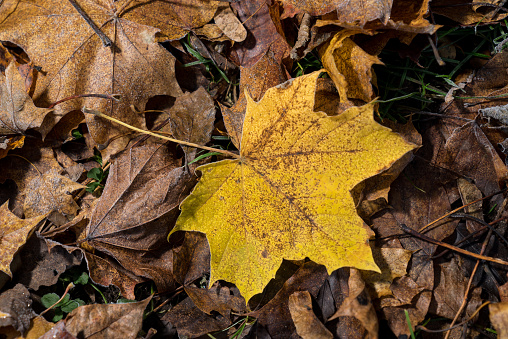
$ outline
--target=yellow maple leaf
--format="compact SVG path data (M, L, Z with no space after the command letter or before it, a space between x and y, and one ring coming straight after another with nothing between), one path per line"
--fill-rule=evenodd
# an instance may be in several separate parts
M203 176L191 195L181 205L182 212L172 233L178 231L198 231L206 234L211 247L211 283L220 279L235 283L246 300L259 293L275 274L283 258L291 260L308 258L327 267L329 272L345 266L380 272L373 259L368 240L372 233L357 214L350 192L359 182L389 168L393 162L417 146L406 142L397 134L375 122L373 118L373 104L348 109L342 114L334 117L313 110L316 82L320 72L316 72L268 90L257 104L248 96L247 110L244 122L239 159L222 161L199 167Z

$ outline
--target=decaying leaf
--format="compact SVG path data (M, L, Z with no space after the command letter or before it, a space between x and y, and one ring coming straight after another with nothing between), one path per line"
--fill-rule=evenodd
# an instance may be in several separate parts
M157 18L145 16L143 12L145 6L173 7L173 3L149 2L127 2L120 4L115 1L109 0L100 4L94 1L80 1L79 6L100 28L104 36L99 37L70 3L57 0L36 0L29 2L19 2L15 9L0 25L0 40L12 42L23 48L37 66L41 67L36 83L33 98L38 106L48 106L62 99L79 94L121 94L121 101L117 103L101 98L79 98L61 103L55 107L53 125L64 115L70 111L81 110L83 106L100 111L137 127L144 127L144 118L131 110L130 104L142 110L150 97L157 95L167 95L176 97L183 94L174 78L174 57L155 41L155 35L160 30L146 25L164 22L159 16L163 11L156 12ZM126 129L91 115L86 115L87 127L96 143L104 145L110 138L125 134ZM128 139L124 136L115 140L107 154L115 153L124 147ZM165 14L175 16L171 10Z
M372 101L374 95L371 84L372 78L372 64L384 64L375 56L370 55L364 51L349 38L352 35L359 33L361 31L346 30L342 30L333 37L331 41L320 49L323 65L334 82L340 96L341 102L346 102L348 98L355 99L360 99L366 102Z
M289 309L298 334L298 335L304 339L309 339L313 338L320 339L324 339L333 338L333 335L329 332L321 321L317 317L314 313L312 307L312 301L311 296L308 291L298 291L289 296Z
M11 134L23 134L29 129L34 129L40 132L43 138L46 136L52 126L48 121L44 122L46 117L52 110L50 109L36 107L25 89L25 81L19 72L13 60L5 70L5 75L0 75L0 134L6 135Z
M71 193L77 190L86 188L86 186L77 183L64 176L57 173L53 168L42 175L36 177L28 184L26 197L24 203L24 210L25 216L29 218L35 216L54 212L54 215L49 217L56 225L60 226L73 219L76 215L79 208L73 198Z
M298 291L307 291L315 298L319 291L319 286L321 286L327 277L326 268L311 261L302 264L282 285L280 289L268 303L259 309L254 311L248 315L257 318L257 323L265 328L269 335L273 338L282 338L291 335L296 335L296 329L289 310L289 296Z
M508 337L508 302L499 302L501 303L489 304L489 317L496 330L498 331L498 337L503 338Z
M66 330L75 336L98 339L103 338L136 338L138 333L141 328L143 317L143 312L151 299L150 297L142 301L133 303L117 304L99 304L87 305L79 307L70 313L65 320L61 320L65 323Z
M18 283L16 286L0 294L0 327L12 326L19 332L23 334L29 329L31 319L35 317L35 313L31 307L32 301L30 297L30 293L26 287Z
M19 253L19 260L23 263L22 267L14 272L14 281L22 284L33 290L37 290L42 286L51 286L56 284L61 274L69 268L80 264L83 257L81 253L78 249L74 248L74 250L59 244L49 239L44 239L37 233L30 237L23 248Z
M227 37L236 42L240 42L244 41L247 36L247 32L246 30L240 21L232 11L228 4L214 16L214 20L216 24L224 33Z
M330 1L308 0L303 1L291 0L281 0L286 7L295 7L302 12L307 12L314 16L322 15L335 10L340 14L344 22L354 23L358 22L362 27L366 22L378 19L384 22L388 21L392 5L392 1L381 0L359 1L352 1L336 0Z
M0 227L0 270L6 273L12 278L12 275L10 265L14 255L18 250L26 241L30 232L42 220L47 216L41 215L26 219L20 219L11 212L9 211L7 202L0 207L0 220L2 220L2 224Z
M373 253L376 264L380 267L381 273L377 273L368 271L363 271L362 276L366 283L372 287L373 291L372 295L377 298L392 295L390 288L390 286L394 279L406 275L406 269L411 256L412 252L401 248L383 248L373 247Z
M211 282L221 279L235 283L247 301L262 289L274 275L283 258L293 260L308 257L315 262L323 264L331 271L344 266L352 266L364 269L378 271L367 243L369 232L357 214L350 192L359 182L384 170L400 157L415 148L390 130L376 123L373 118L372 104L351 108L339 116L329 117L325 113L313 111L316 82L320 72L316 72L267 91L258 104L249 98L242 136L240 159L223 161L200 167L203 176L191 195L181 204L182 212L172 232L183 230L205 232L209 241L212 255Z

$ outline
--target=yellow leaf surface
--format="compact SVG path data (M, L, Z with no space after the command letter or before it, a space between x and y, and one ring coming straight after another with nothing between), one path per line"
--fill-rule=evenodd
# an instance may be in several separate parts
M2 224L0 227L0 270L12 277L12 274L10 268L10 264L16 251L25 243L30 232L40 221L46 217L45 215L35 217L26 219L20 219L8 210L8 204L6 201L0 208L0 220L2 220Z
M268 90L257 104L248 96L239 159L217 162L199 168L203 175L193 192L181 205L182 212L173 231L197 231L206 233L211 249L211 282L222 279L236 284L246 300L259 293L275 274L283 258L291 260L308 258L327 267L329 272L345 266L352 266L360 269L379 271L373 259L368 240L372 233L357 214L350 192L358 183L386 169L401 156L415 148L389 129L373 121L373 104L348 109L343 114L331 117L322 112L313 112L316 81L321 72L316 72Z

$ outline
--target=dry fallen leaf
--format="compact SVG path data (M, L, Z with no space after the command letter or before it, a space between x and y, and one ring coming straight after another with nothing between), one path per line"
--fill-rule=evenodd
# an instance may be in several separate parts
M499 302L501 303L489 304L489 317L496 330L498 331L498 338L504 338L508 337L508 302Z
M360 99L366 102L372 101L374 95L371 83L372 79L372 65L377 64L383 64L376 56L370 55L364 51L348 37L361 32L350 30L342 30L333 37L331 41L320 49L320 53L323 65L334 82L340 96L341 102L346 102L348 98L355 99Z
M307 12L311 15L316 16L322 15L336 10L340 16L342 21L352 23L358 22L360 26L363 26L366 22L378 19L384 22L388 21L392 5L392 1L381 0L359 1L331 0L333 1L307 0L302 1L294 0L281 0L285 7L294 7L300 12Z
M317 317L313 311L312 306L312 301L310 293L307 291L298 291L289 296L289 301L288 306L298 335L304 339L324 339L333 338L333 335L329 332L321 321Z
M240 21L232 11L228 4L214 16L214 20L216 24L224 33L227 37L236 42L240 42L244 41L247 36L247 32L246 30Z
M11 212L9 211L7 202L0 207L0 220L2 220L2 224L0 227L0 270L6 273L12 278L12 275L10 265L14 255L18 250L26 241L30 232L31 232L38 223L46 217L45 215L41 215L26 219L20 219Z
M5 70L5 76L0 74L0 134L6 135L13 134L23 134L29 129L34 129L41 133L43 139L53 126L44 118L53 110L49 109L36 107L25 89L25 81L19 72L13 60Z
M30 297L30 293L26 287L20 284L17 284L12 288L0 294L0 327L12 326L19 332L23 334L29 329L31 319L35 317L36 315L31 306L32 302Z
M36 177L28 183L26 197L24 203L24 215L29 218L35 216L45 214L53 214L48 217L55 225L60 226L73 219L76 215L79 208L73 198L71 193L79 189L84 189L87 187L77 183L64 176L59 174L53 169L46 172L42 175Z
M181 204L182 212L172 232L183 230L206 232L212 253L210 282L222 279L236 284L246 300L260 292L275 274L283 259L296 260L307 257L316 262L325 265L329 271L345 266L378 271L367 243L370 233L358 216L350 192L359 182L386 169L400 157L416 147L373 120L372 104L352 108L337 116L329 117L325 113L313 111L316 80L321 72L316 72L268 90L258 104L248 97L247 109L241 143L240 159L223 161L200 167L203 176L191 195Z
M65 328L72 334L81 338L91 338L95 339L108 338L136 338L138 333L141 328L143 317L143 313L151 298L150 297L142 301L133 303L117 304L97 304L81 306L70 313L63 322L65 322Z
M74 110L80 110L83 106L100 111L138 127L144 127L144 118L130 109L131 104L142 111L149 98L158 95L180 96L182 93L174 77L174 57L155 41L155 35L160 30L146 25L164 21L164 17L158 17L162 11L158 12L156 17L149 18L144 11L145 7L160 6L161 2L140 4L136 2L119 3L111 0L99 4L94 1L81 1L79 5L93 20L100 28L104 36L100 38L87 23L70 2L57 0L35 0L31 3L20 2L0 25L0 40L14 43L20 46L41 69L37 76L33 98L38 106L48 106L62 99L81 94L121 94L121 101L117 103L101 98L79 98L61 103L55 107L53 125L65 114ZM96 143L103 144L113 137L126 133L125 129L88 114L86 119L89 130ZM116 139L105 154L115 153L124 147L128 139L124 136ZM10 8L1 6L0 17ZM165 2L164 6L172 8L172 4ZM171 9L167 14L175 17Z

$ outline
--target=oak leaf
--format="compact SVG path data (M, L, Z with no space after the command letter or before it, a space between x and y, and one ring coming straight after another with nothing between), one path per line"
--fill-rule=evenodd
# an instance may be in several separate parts
M321 72L315 72L268 90L258 104L248 96L247 111L243 128L239 159L222 161L200 167L203 176L193 192L181 205L182 212L173 231L198 231L206 234L211 247L211 283L219 279L235 283L246 300L259 293L275 274L283 259L295 260L307 257L332 271L344 266L352 266L361 269L379 271L367 242L371 233L357 214L350 192L358 183L385 170L399 158L416 147L387 128L375 123L373 116L373 104L348 109L341 115L329 117L324 112L313 112L316 81Z

